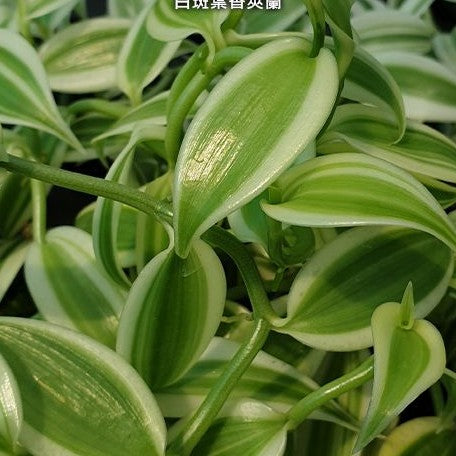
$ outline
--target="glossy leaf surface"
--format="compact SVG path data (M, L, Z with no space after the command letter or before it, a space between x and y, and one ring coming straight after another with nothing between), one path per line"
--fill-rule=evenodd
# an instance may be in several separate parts
M357 153L345 153L316 158L292 169L280 177L276 184L282 192L282 202L278 204L262 203L263 210L273 218L289 224L309 226L397 225L422 230L432 234L456 251L456 231L450 223L446 214L427 190L417 181L406 172L380 159Z
M292 38L275 41L260 48L239 63L219 82L193 120L184 139L178 158L174 191L174 205L176 240L176 250L179 255L186 256L192 240L218 221L257 195L289 165L318 133L329 115L337 93L338 79L335 59L329 51L323 50L316 59L308 58L302 50L301 40Z
M95 92L116 87L116 64L120 49L131 24L130 20L109 18L98 18L84 21L73 24L56 34L40 48L40 55L49 78L50 84L53 90L66 93L82 93Z
M64 326L86 334L94 339L111 347L115 346L116 334L119 315L124 305L124 296L117 285L107 277L102 269L95 261L92 245L92 239L90 235L74 227L58 227L48 232L44 244L34 243L28 251L25 266L25 275L28 288L39 311L47 321Z
M349 351L373 345L370 323L372 313L383 302L399 300L407 283L411 280L415 283L416 313L418 317L424 317L439 303L447 290L454 266L452 252L441 242L426 233L399 228L364 227L350 230L340 235L317 252L304 266L297 276L290 290L287 303L287 317L276 330L289 334L307 345L326 350Z
M68 330L48 323L24 319L1 317L0 322L0 351L10 366L17 380L23 404L24 421L19 442L32 454L88 456L97 456L107 454L114 456L136 456L140 454L164 455L166 429L162 417L152 394L136 372L115 353L90 339Z
M81 149L79 142L61 117L51 93L44 69L33 47L21 36L8 30L0 29L0 85L2 92L0 99L0 122L27 126L48 132L58 137L77 149Z
M126 306L121 316L117 344L117 352L127 359L142 376L153 390L174 382L184 374L200 356L216 332L222 316L225 301L226 287L225 275L220 261L214 251L202 241L197 241L193 246L188 257L184 260L177 256L172 248L159 254L146 265L134 283L129 294Z
M443 373L446 359L444 343L438 330L430 323L424 320L414 320L404 321L404 301L402 304L394 303L386 303L377 308L372 317L372 329L374 341L374 381L372 395L367 415L363 422L355 449L361 449L387 427L390 422L406 407L440 378ZM414 298L404 295L404 300Z

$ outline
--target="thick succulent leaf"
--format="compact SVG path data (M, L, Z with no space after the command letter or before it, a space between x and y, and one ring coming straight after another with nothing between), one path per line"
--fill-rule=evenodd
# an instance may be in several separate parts
M26 12L28 19L31 19L43 16L52 12L69 4L73 3L73 0L24 0Z
M367 415L362 424L355 449L361 449L387 427L389 423L423 392L438 380L443 373L445 366L445 347L439 331L430 323L424 320L404 321L404 307L406 303L401 304L395 303L386 303L377 308L372 317L372 329L374 341L374 381L372 395Z
M137 220L139 213L137 210L129 206L121 205L118 227L116 248L122 268L130 267L134 265L135 261L136 235L137 225ZM93 218L96 206L96 203L92 203L79 212L75 221L75 226L91 234L93 226Z
M140 104L143 89L157 77L173 57L180 45L180 41L173 41L169 43L162 42L152 38L147 31L146 24L147 16L150 10L150 6L147 6L139 16L130 30L125 40L119 55L117 66L117 77L118 85L123 92L127 95L134 104Z
M231 456L236 453L245 456L281 456L285 454L287 436L286 421L285 417L264 404L252 401L242 401L222 412L212 424L191 454L195 456Z
M197 33L202 35L206 41L212 55L223 40L221 32L221 25L229 15L229 9L215 9L175 9L175 0L156 0L147 20L147 28L150 35L155 39L166 42L171 42L183 39L192 34Z
M383 11L371 11L362 15L355 16L352 21L352 25L358 36L360 45L369 52L388 51L392 50L413 52L425 54L431 50L431 38L434 33L434 28L419 17L393 10L385 10Z
M39 52L48 76L52 89L59 92L70 93L84 93L100 91L116 87L116 64L121 47L130 26L131 22L125 19L105 18L99 18L82 21L71 25L56 34L41 47Z
M414 121L408 121L406 130L401 140L395 143L397 132L396 120L391 114L384 110L361 105L348 104L340 106L337 110L329 128L320 139L318 145L318 151L323 153L354 152L363 152L394 164L412 173L419 174L449 182L456 183L456 144L441 133L429 127Z
M427 456L432 454L439 455L450 455L456 453L456 434L453 429L441 429L441 420L437 417L421 417L405 422L393 430L386 438L379 452L379 456L406 456L410 455L417 456Z
M446 34L440 33L435 36L433 40L433 50L437 56L440 61L449 69L456 75L456 28L454 28L452 32Z
M415 283L416 311L417 317L424 317L438 304L446 292L453 273L454 263L452 252L444 244L428 234L417 231L393 227L362 227L347 231L319 250L304 266L297 276L291 288L287 303L287 317L276 330L289 334L307 345L326 350L348 351L363 348L372 345L370 322L373 311L382 303L400 299L409 280Z
M147 263L159 253L166 249L170 243L170 238L168 233L164 226L155 218L143 213L139 213L137 219L137 226L135 243L136 247L136 264L138 270L142 270ZM174 173L171 171L168 172L146 185L144 189L145 193L151 197L161 200L171 198Z
M413 119L422 121L451 122L456 122L456 75L446 67L431 58L410 53L402 52L384 52L376 54L376 58L385 66L395 79L401 90L404 100L407 117Z
M318 384L289 365L278 359L261 351L257 355L232 392L229 401L250 399L260 401L281 412L287 412L294 404L312 391L318 388ZM239 348L239 343L218 337L212 340L207 349L196 364L178 381L167 387L159 389L156 394L157 400L165 417L182 417L194 411L201 403ZM341 408L332 403L326 405L319 411L313 413L310 418L339 422L348 418Z
M58 227L48 232L44 243L34 243L29 249L25 264L25 276L28 288L40 313L47 321L79 331L88 335L94 339L111 347L115 346L118 318L123 306L125 298L116 284L111 281L97 263L93 252L91 236L83 231L73 227Z
M215 252L202 241L196 241L193 246L188 257L184 259L177 256L172 247L156 256L141 272L133 285L120 321L117 344L117 351L128 360L142 376L151 388L155 390L176 381L195 363L206 348L218 328L223 313L226 291L226 282L223 268Z
M136 372L115 353L87 337L49 323L26 319L1 317L0 322L0 350L15 375L22 399L24 419L19 442L32 454L88 456L108 455L112 456L164 455L166 429L156 402L150 391Z
M146 125L154 124L159 125L166 125L166 108L169 92L163 92L129 111L105 131L92 140L95 142L114 136L132 133L134 129Z
M82 148L78 141L66 124L60 114L51 93L44 69L33 47L21 36L8 30L0 29L0 86L2 90L2 95L0 99L0 122L27 126L48 132L58 137L77 149Z
M114 16L129 18L135 18L143 9L150 0L108 0L107 5L109 15Z
M184 139L178 158L174 191L174 206L177 254L185 256L193 238L200 235L212 225L256 196L285 169L316 136L328 117L336 97L338 85L337 67L334 57L324 48L316 59L307 57L300 39L291 38L276 41L259 48L239 63L219 82L193 120Z
M120 285L127 288L130 286L130 281L122 269L117 251L117 239L119 228L119 222L122 205L110 199L98 198L93 220L93 236L95 255L109 276ZM113 181L118 183L127 184L131 173L131 167L134 156L135 146L146 139L156 139L164 136L163 127L155 126L151 125L150 129L139 127L135 129L128 143L113 163L106 177L107 180Z
M367 155L355 153L342 153L316 158L294 168L282 175L275 185L281 190L282 202L278 204L262 203L263 210L271 217L277 220L294 225L323 227L365 225L397 225L421 230L432 234L456 251L456 231L449 221L446 214L427 190L409 174L385 161Z
M398 134L396 139L400 139L405 129L406 123L404 106L402 96L399 87L393 78L385 68L374 58L369 53L365 51L358 45L355 49L354 54L347 72L342 93L342 97L365 104L370 104L388 109L396 116L398 127Z
M30 244L26 241L22 241L18 238L13 240L4 240L0 241L0 301L2 300L9 287L22 267Z
M10 450L14 455L18 444L18 440L23 421L23 417L22 402L18 385L13 373L4 357L0 355L0 455L2 450Z
M262 10L251 9L245 10L241 24L242 24L242 29L246 34L272 32L281 32L286 30L304 15L306 11L302 0L289 0L282 2L281 9L268 11L266 15Z

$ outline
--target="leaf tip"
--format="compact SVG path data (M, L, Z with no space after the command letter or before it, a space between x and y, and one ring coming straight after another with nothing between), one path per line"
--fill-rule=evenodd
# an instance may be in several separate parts
M406 329L410 329L413 327L414 319L414 306L413 285L411 281L409 281L402 298L401 305L400 320L400 324L401 328Z

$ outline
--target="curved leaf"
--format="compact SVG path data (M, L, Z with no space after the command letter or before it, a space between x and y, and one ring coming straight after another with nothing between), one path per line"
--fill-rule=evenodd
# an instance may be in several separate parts
M73 3L73 0L23 0L25 5L26 12L28 19L31 19L43 16L65 6L70 3Z
M431 39L434 32L434 28L416 16L399 11L393 10L374 10L361 15L356 16L352 21L352 25L360 40L360 45L369 52L388 51L392 50L413 52L425 54L431 50Z
M58 227L48 232L44 244L34 243L29 249L25 264L25 277L28 288L40 313L47 321L64 326L84 333L96 340L111 347L115 346L116 334L119 316L124 304L124 296L115 283L110 280L96 263L92 245L92 239L90 235L76 228L70 227Z
M184 257L187 253L192 239L200 235L212 225L257 195L286 168L315 137L326 121L336 97L338 85L337 66L334 58L328 50L323 49L317 58L308 58L302 49L301 39L291 38L272 42L254 51L237 65L219 82L193 120L184 139L177 162L174 190L174 205L176 240L176 252Z
M56 91L67 93L83 93L100 91L116 87L116 64L121 47L131 23L128 19L98 18L82 21L71 25L56 34L41 47L39 52L50 81L51 88Z
M372 314L379 305L388 301L399 300L407 283L412 280L416 285L416 315L423 318L438 304L445 294L453 273L454 263L452 252L442 243L428 234L400 228L382 227L361 227L345 232L319 250L304 266L297 276L290 290L287 303L287 318L275 330L289 334L307 345L326 350L347 351L360 349L372 345L370 322Z
M150 0L107 0L107 7L109 15L114 16L135 18L143 9Z
M2 449L9 449L14 455L18 444L18 440L22 426L23 420L23 416L22 403L19 388L13 373L3 356L0 355L0 453Z
M0 303L8 289L21 268L22 268L28 249L30 245L29 242L16 239L12 240L6 241L0 241Z
M148 33L146 27L147 16L150 10L150 6L147 6L137 19L127 35L119 55L117 66L117 77L118 85L125 94L129 97L133 104L140 104L143 89L156 78L167 65L173 57L180 45L181 41L175 41L167 43L153 39Z
M174 382L186 372L206 348L218 328L223 312L226 290L226 283L223 268L216 254L208 245L201 241L196 241L187 259L182 259L175 254L172 247L158 255L143 269L133 285L120 321L117 344L117 351L129 361L143 377L153 390Z
M136 372L115 353L87 337L49 323L26 319L2 317L0 321L0 353L4 356L17 380L23 405L24 420L19 442L32 454L80 456L98 456L102 454L111 456L164 455L166 429L160 412L153 396Z
M406 296L407 290L402 303L386 303L377 308L372 317L372 329L374 341L374 380L372 396L366 418L363 422L354 451L361 449L387 427L394 418L423 392L438 380L443 373L445 366L445 347L439 331L430 323L424 320L408 321L403 320L405 316L404 307L408 304L405 300L414 298Z
M0 29L0 85L2 92L0 99L0 122L27 126L48 132L58 137L77 149L81 151L82 147L61 116L56 105L51 93L44 69L33 47L21 36L8 30Z
M384 52L376 54L376 58L385 66L395 79L401 90L404 100L407 117L413 119L422 121L451 122L456 122L456 75L444 66L431 58L404 52Z
M436 55L441 62L449 69L454 73L456 73L456 26L451 33L446 34L442 33L436 35L433 40L433 50Z
M431 195L422 185L406 172L382 160L362 154L352 153L343 153L316 158L292 169L280 177L276 184L282 191L282 202L278 204L262 203L263 210L272 218L289 224L309 226L397 225L422 230L435 236L456 251L456 230L450 223L446 214Z
M412 173L423 175L449 182L456 183L456 144L441 133L429 127L414 121L408 121L406 130L400 142L395 142L397 129L396 119L385 110L354 104L347 104L338 107L328 129L318 142L318 151L323 153L342 152L363 152L394 164Z

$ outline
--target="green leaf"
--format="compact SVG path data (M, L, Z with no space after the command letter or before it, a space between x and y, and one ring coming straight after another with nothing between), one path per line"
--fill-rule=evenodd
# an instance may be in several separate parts
M324 48L317 58L308 58L302 50L301 39L291 38L272 42L251 53L238 64L219 82L193 120L184 139L178 158L174 191L174 205L176 240L176 250L179 255L186 256L192 239L200 235L215 223L256 196L285 169L316 136L326 121L336 97L338 85L336 61L330 52Z
M440 430L440 419L436 417L421 417L406 422L397 427L388 435L379 452L379 456L406 456L410 455L417 456L427 456L431 454L440 455L450 455L456 453L456 435L453 429Z
M2 95L0 99L0 122L27 126L48 132L58 137L77 149L81 151L82 147L61 116L56 105L51 93L44 69L33 47L21 36L8 30L0 29L0 86L2 90Z
M217 330L223 313L226 291L225 275L221 263L214 251L202 241L196 241L186 259L182 259L175 254L172 246L166 251L159 254L143 269L133 285L120 321L117 344L117 352L130 362L153 390L177 381L198 359L207 346Z
M284 415L279 414L269 407L259 402L249 401L243 401L223 411L212 424L191 454L195 456L203 455L208 456L231 456L236 453L245 456L280 456L285 454L287 436L286 421Z
M49 323L26 319L1 317L0 322L0 351L8 363L17 381L22 399L24 420L19 442L32 454L53 455L115 456L164 455L166 429L160 412L153 396L136 372L115 353L87 337Z
M210 55L214 54L217 48L224 48L224 39L221 32L221 26L230 13L228 9L222 10L210 9L204 10L188 9L175 9L175 0L157 0L154 4L147 21L147 28L150 35L155 39L166 42L171 42L183 39L194 33L201 34L206 41L210 51Z
M443 34L445 33L440 33L435 36L432 43L433 50L436 55L441 62L443 64L450 70L454 73L456 73L456 26L451 33Z
M385 66L395 79L401 90L404 100L407 117L415 120L441 122L456 122L456 75L444 66L431 58L410 53L390 51L376 54L376 58Z
M417 175L417 177L426 187L443 208L447 208L453 205L456 201L456 187L453 185L447 184L438 180L426 177L427 176Z
M143 9L150 0L108 0L108 11L110 16L114 16L130 18L135 18Z
M403 325L403 308L404 302L400 304L391 302L384 304L377 308L372 317L372 330L374 342L374 381L372 395L367 415L362 425L354 451L360 450L388 426L393 419L423 392L438 380L443 373L445 366L445 347L439 331L430 323L424 320L412 320Z
M28 288L39 311L47 321L79 331L108 346L114 347L119 317L125 298L115 283L110 280L95 261L92 245L92 239L90 235L76 228L63 226L51 230L47 233L45 243L33 243L28 252L25 264L25 276Z
M399 0L399 10L409 13L417 15L421 15L427 11L435 0Z
M386 110L355 104L347 104L338 107L330 125L323 136L319 140L317 149L319 153L348 152L362 152L387 161L410 172L449 182L456 183L456 144L441 133L429 127L414 121L408 121L405 133L400 142L395 142L397 131L396 119Z
M125 19L103 18L84 20L71 25L56 34L41 47L39 53L47 73L52 89L59 92L70 93L87 93L116 88L116 64L122 44L131 25L130 21Z
M30 244L26 241L22 241L18 239L11 240L4 240L0 241L0 303L17 274L22 267Z
M426 54L431 50L431 38L434 33L434 28L430 25L418 17L404 12L392 10L374 10L361 15L356 16L352 21L352 25L360 40L360 45L369 52L373 53L381 51L405 51Z
M287 302L287 317L280 326L275 326L275 330L291 335L307 345L326 350L347 351L360 349L372 345L370 322L372 313L383 302L399 300L405 287L410 280L416 284L416 315L423 318L438 304L446 292L453 273L454 263L452 252L442 243L426 233L393 227L360 227L345 232L323 247L306 263L293 282Z
M150 10L149 4L139 16L130 30L125 40L119 55L117 66L117 77L118 85L125 94L129 97L133 104L140 104L143 89L157 77L168 64L173 57L180 45L180 41L175 41L167 43L153 39L148 33L146 27L147 17Z
M3 134L3 129L0 123L0 161L6 162L7 160L8 162L8 156L7 151L5 145Z
M119 229L119 222L122 205L110 199L98 198L93 220L93 236L95 255L102 265L108 275L116 282L124 288L129 288L130 281L122 269L117 252L117 237ZM164 136L164 127L151 125L149 128L141 127L136 128L130 138L129 142L118 156L112 165L106 177L107 180L113 181L118 183L127 184L129 180L134 153L136 145L147 139L156 139Z
M28 19L32 19L40 17L50 13L60 8L64 7L68 4L73 3L73 0L21 0L25 2L25 7Z
M0 451L6 448L16 455L19 435L22 427L23 417L22 403L19 388L13 373L4 357L0 355Z
M135 127L137 128L143 125L148 125L152 124L161 125L166 125L166 108L169 92L164 92L148 100L136 107L131 109L111 126L101 134L94 138L92 142L97 142L113 136L132 133Z
M230 396L228 402L248 399L260 401L280 412L287 412L294 404L312 391L318 388L318 384L310 378L301 373L288 364L264 352L260 351L236 385ZM182 417L196 410L224 370L239 348L239 343L222 338L217 337L212 340L207 349L195 365L178 381L156 392L156 398L165 417ZM345 424L350 418L343 410L334 403L329 403L311 415L311 419L321 419Z
M262 203L263 210L271 217L277 220L294 225L319 227L365 225L397 225L421 230L430 233L447 244L451 249L456 250L456 230L450 223L446 214L427 190L408 173L382 160L362 154L352 153L341 153L312 159L302 165L293 168L281 176L275 185L282 190L282 202L278 204Z

